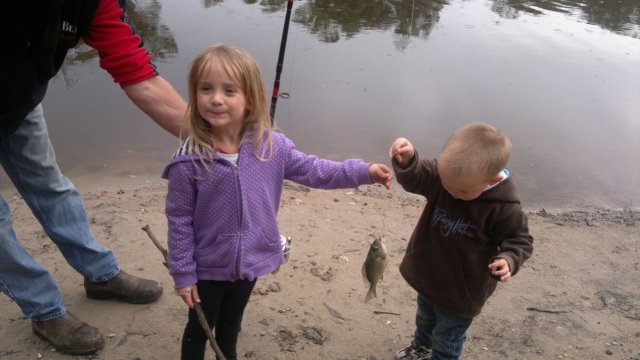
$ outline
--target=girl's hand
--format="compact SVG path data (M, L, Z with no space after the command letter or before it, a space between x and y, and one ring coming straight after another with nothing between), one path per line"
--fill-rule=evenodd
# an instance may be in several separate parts
M393 178L393 173L386 165L374 163L369 166L369 177L372 183L378 183L383 185L388 191L390 188L391 181Z
M507 281L511 278L511 274L508 262L504 259L500 258L496 258L489 266L492 275L499 278L499 281L503 283Z
M197 288L195 284L189 286L181 288L176 288L176 294L181 297L183 301L187 304L189 308L193 308L195 303L200 303L200 300Z
M413 157L415 153L415 150L412 144L405 138L398 138L393 142L389 151L389 155L391 158L395 158L399 165L403 167L406 166Z

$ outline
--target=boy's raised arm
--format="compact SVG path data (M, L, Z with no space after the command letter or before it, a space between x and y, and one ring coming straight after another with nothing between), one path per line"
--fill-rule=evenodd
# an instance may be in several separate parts
M408 164L415 154L415 150L411 142L405 138L397 138L392 144L389 153L389 157L394 158L398 162L400 166L404 167Z

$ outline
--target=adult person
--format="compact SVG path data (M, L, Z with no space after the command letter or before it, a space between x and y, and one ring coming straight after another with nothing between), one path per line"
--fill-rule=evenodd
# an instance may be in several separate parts
M46 92L48 82L59 70L68 51L81 40L98 51L102 68L106 69L134 103L164 129L175 135L179 134L186 103L167 81L158 75L132 24L125 15L126 0L20 0L3 4L7 15L0 26L3 36L1 40L3 55L0 59L0 163L50 238L58 247L68 263L84 277L84 285L87 296L94 299L115 298L131 303L153 303L162 295L162 288L155 281L139 278L122 271L112 250L99 246L90 230L85 209L78 191L70 181L60 172L48 134L41 104ZM49 274L18 242L12 226L10 210L5 200L0 197L0 289L20 307L25 317L31 319L33 332L51 343L58 351L74 354L91 354L101 349L105 342L99 330L66 311L60 291Z

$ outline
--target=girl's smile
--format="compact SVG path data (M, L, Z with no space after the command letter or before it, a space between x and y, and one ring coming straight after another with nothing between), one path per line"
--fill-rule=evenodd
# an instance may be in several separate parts
M200 116L217 132L231 132L240 131L248 108L245 94L238 82L230 76L229 72L221 64L211 64L202 74L199 80L197 91L197 105Z

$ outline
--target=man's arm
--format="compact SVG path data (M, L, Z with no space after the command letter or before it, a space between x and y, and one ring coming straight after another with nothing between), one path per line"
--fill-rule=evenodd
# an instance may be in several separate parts
M161 127L176 136L186 137L189 133L189 122L185 121L186 105L185 101L165 79L158 75L138 83L124 87L124 90L127 95L142 111L150 117Z
M92 20L88 33L82 38L88 45L98 50L101 67L109 72L115 81L120 85L131 100L160 126L176 136L180 135L182 122L185 116L186 103L171 85L164 79L157 74L155 66L151 62L151 56L144 47L140 38L124 13L126 2L115 0L101 0ZM182 136L188 136L188 123L186 128L182 128Z

